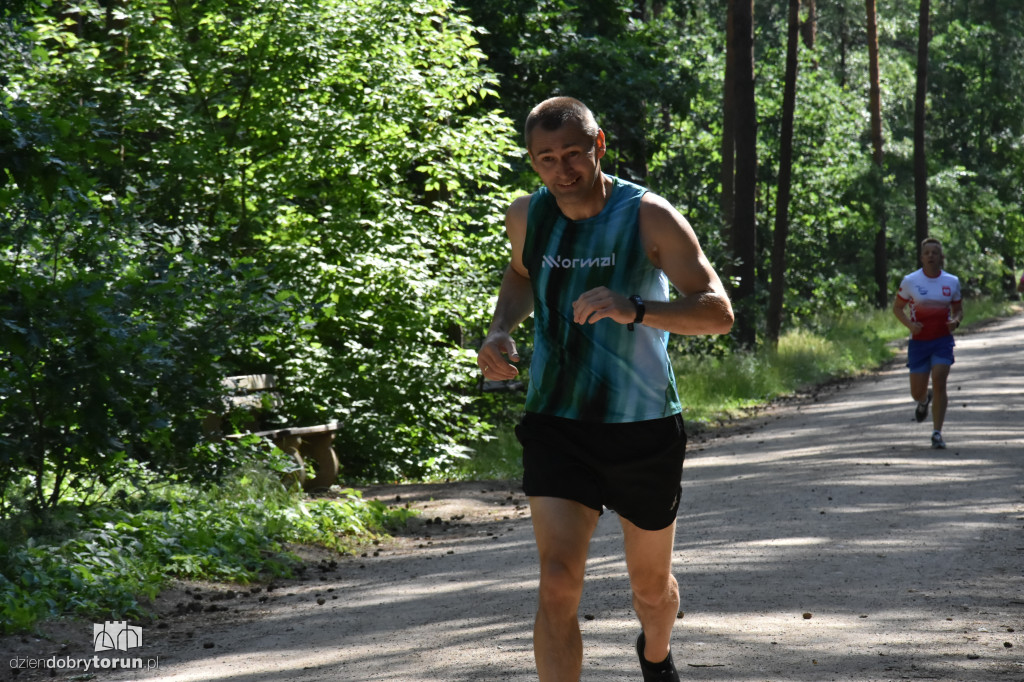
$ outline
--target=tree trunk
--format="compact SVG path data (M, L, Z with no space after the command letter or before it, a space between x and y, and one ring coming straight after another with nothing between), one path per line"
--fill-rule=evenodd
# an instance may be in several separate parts
M817 23L816 0L803 0L808 11L806 21L800 22L800 30L801 36L806 47L811 50L815 49Z
M734 20L736 123L735 135L736 151L735 206L731 251L737 262L737 283L734 290L734 297L738 310L736 328L736 337L741 346L752 349L756 342L756 186L757 164L756 141L756 116L754 70L753 0L736 0Z
M734 30L734 6L737 0L728 0L726 31L727 44L723 96L723 125L721 151L722 164L721 175L722 242L727 245L732 245L732 230L734 218L735 166L735 51L733 42ZM734 274L731 262L725 266L729 281Z
M914 123L914 170L916 219L915 223L916 245L918 260L920 255L920 242L928 236L927 164L926 160L925 139L926 96L927 90L929 28L930 0L920 0L919 11L919 33L917 63L917 75Z
M835 10L839 16L839 72L839 85L845 87L848 81L847 72L847 47L850 41L849 34L848 25L844 3L838 3Z
M887 224L886 195L884 182L883 139L881 114L879 61L876 0L865 0L869 59L869 103L875 174L873 185L872 203L878 226L875 238L874 251L874 276L876 287L876 307L883 310L889 303L887 260Z
M1016 273L1016 262L1013 253L1008 253L1003 256L1004 265L1006 269L1003 276L1003 289L1008 299L1014 301L1019 300L1023 297L1017 291L1018 281Z
M786 246L789 230L788 216L791 193L794 120L800 34L800 0L789 0L789 19L780 147L780 160L776 198L776 204L771 263L771 280L767 318L767 338L773 345L777 346L781 328L785 294Z

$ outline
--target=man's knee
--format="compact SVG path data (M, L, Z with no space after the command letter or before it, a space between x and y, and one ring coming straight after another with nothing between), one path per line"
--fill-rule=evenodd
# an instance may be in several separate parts
M635 598L643 604L654 606L674 601L678 603L679 599L678 586L676 579L669 571L652 571L648 572L641 572L633 577L631 581L631 587Z
M539 594L539 599L541 607L548 610L576 612L582 593L584 577L583 567L578 567L568 562L553 558L541 562Z

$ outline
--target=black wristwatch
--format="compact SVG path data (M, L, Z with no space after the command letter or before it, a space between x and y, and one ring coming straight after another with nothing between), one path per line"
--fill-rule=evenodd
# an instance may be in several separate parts
M641 296L634 294L629 297L629 299L634 305L636 309L636 316L632 323L627 323L627 330L634 331L634 324L642 323L646 310L645 304Z

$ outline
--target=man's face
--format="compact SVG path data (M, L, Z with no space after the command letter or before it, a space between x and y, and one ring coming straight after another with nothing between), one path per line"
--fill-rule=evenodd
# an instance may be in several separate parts
M942 268L944 259L941 246L934 243L928 243L922 248L921 255L921 262L924 269L934 271Z
M604 134L600 131L595 139L587 135L578 124L568 123L551 132L538 127L531 132L529 153L532 166L546 186L557 199L571 199L577 197L586 197L593 188L599 169L599 163L605 152Z

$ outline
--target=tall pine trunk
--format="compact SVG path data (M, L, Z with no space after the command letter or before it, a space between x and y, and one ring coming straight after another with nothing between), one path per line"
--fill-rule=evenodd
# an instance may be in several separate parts
M876 0L865 0L869 55L869 103L871 126L871 134L875 172L873 179L873 189L872 204L878 227L875 237L874 250L874 276L876 287L876 307L883 310L888 304L887 227L886 193L884 182L883 141L881 112L879 59Z
M736 338L740 345L752 349L756 342L756 187L757 165L756 138L757 134L754 71L753 0L737 0L734 13L735 79L735 137L736 151L735 206L731 250L737 262L736 276L738 281L734 289L734 297L738 310L736 329Z
M726 31L726 55L723 92L723 123L721 147L721 156L722 160L721 177L722 242L727 245L732 245L732 231L734 219L735 183L735 70L735 50L733 41L734 31L734 8L737 0L728 0ZM730 282L734 273L731 263L726 266L726 273Z
M930 0L920 0L919 11L919 33L917 63L917 75L914 122L914 170L916 218L915 227L917 255L920 256L920 242L929 235L927 183L928 179L925 143L926 95L927 91L929 27Z
M786 246L789 230L789 206L791 197L793 141L797 73L798 69L798 52L800 37L800 0L789 0L787 51L780 145L780 157L776 199L776 205L771 262L771 278L766 328L768 340L777 346L781 328L785 294Z

